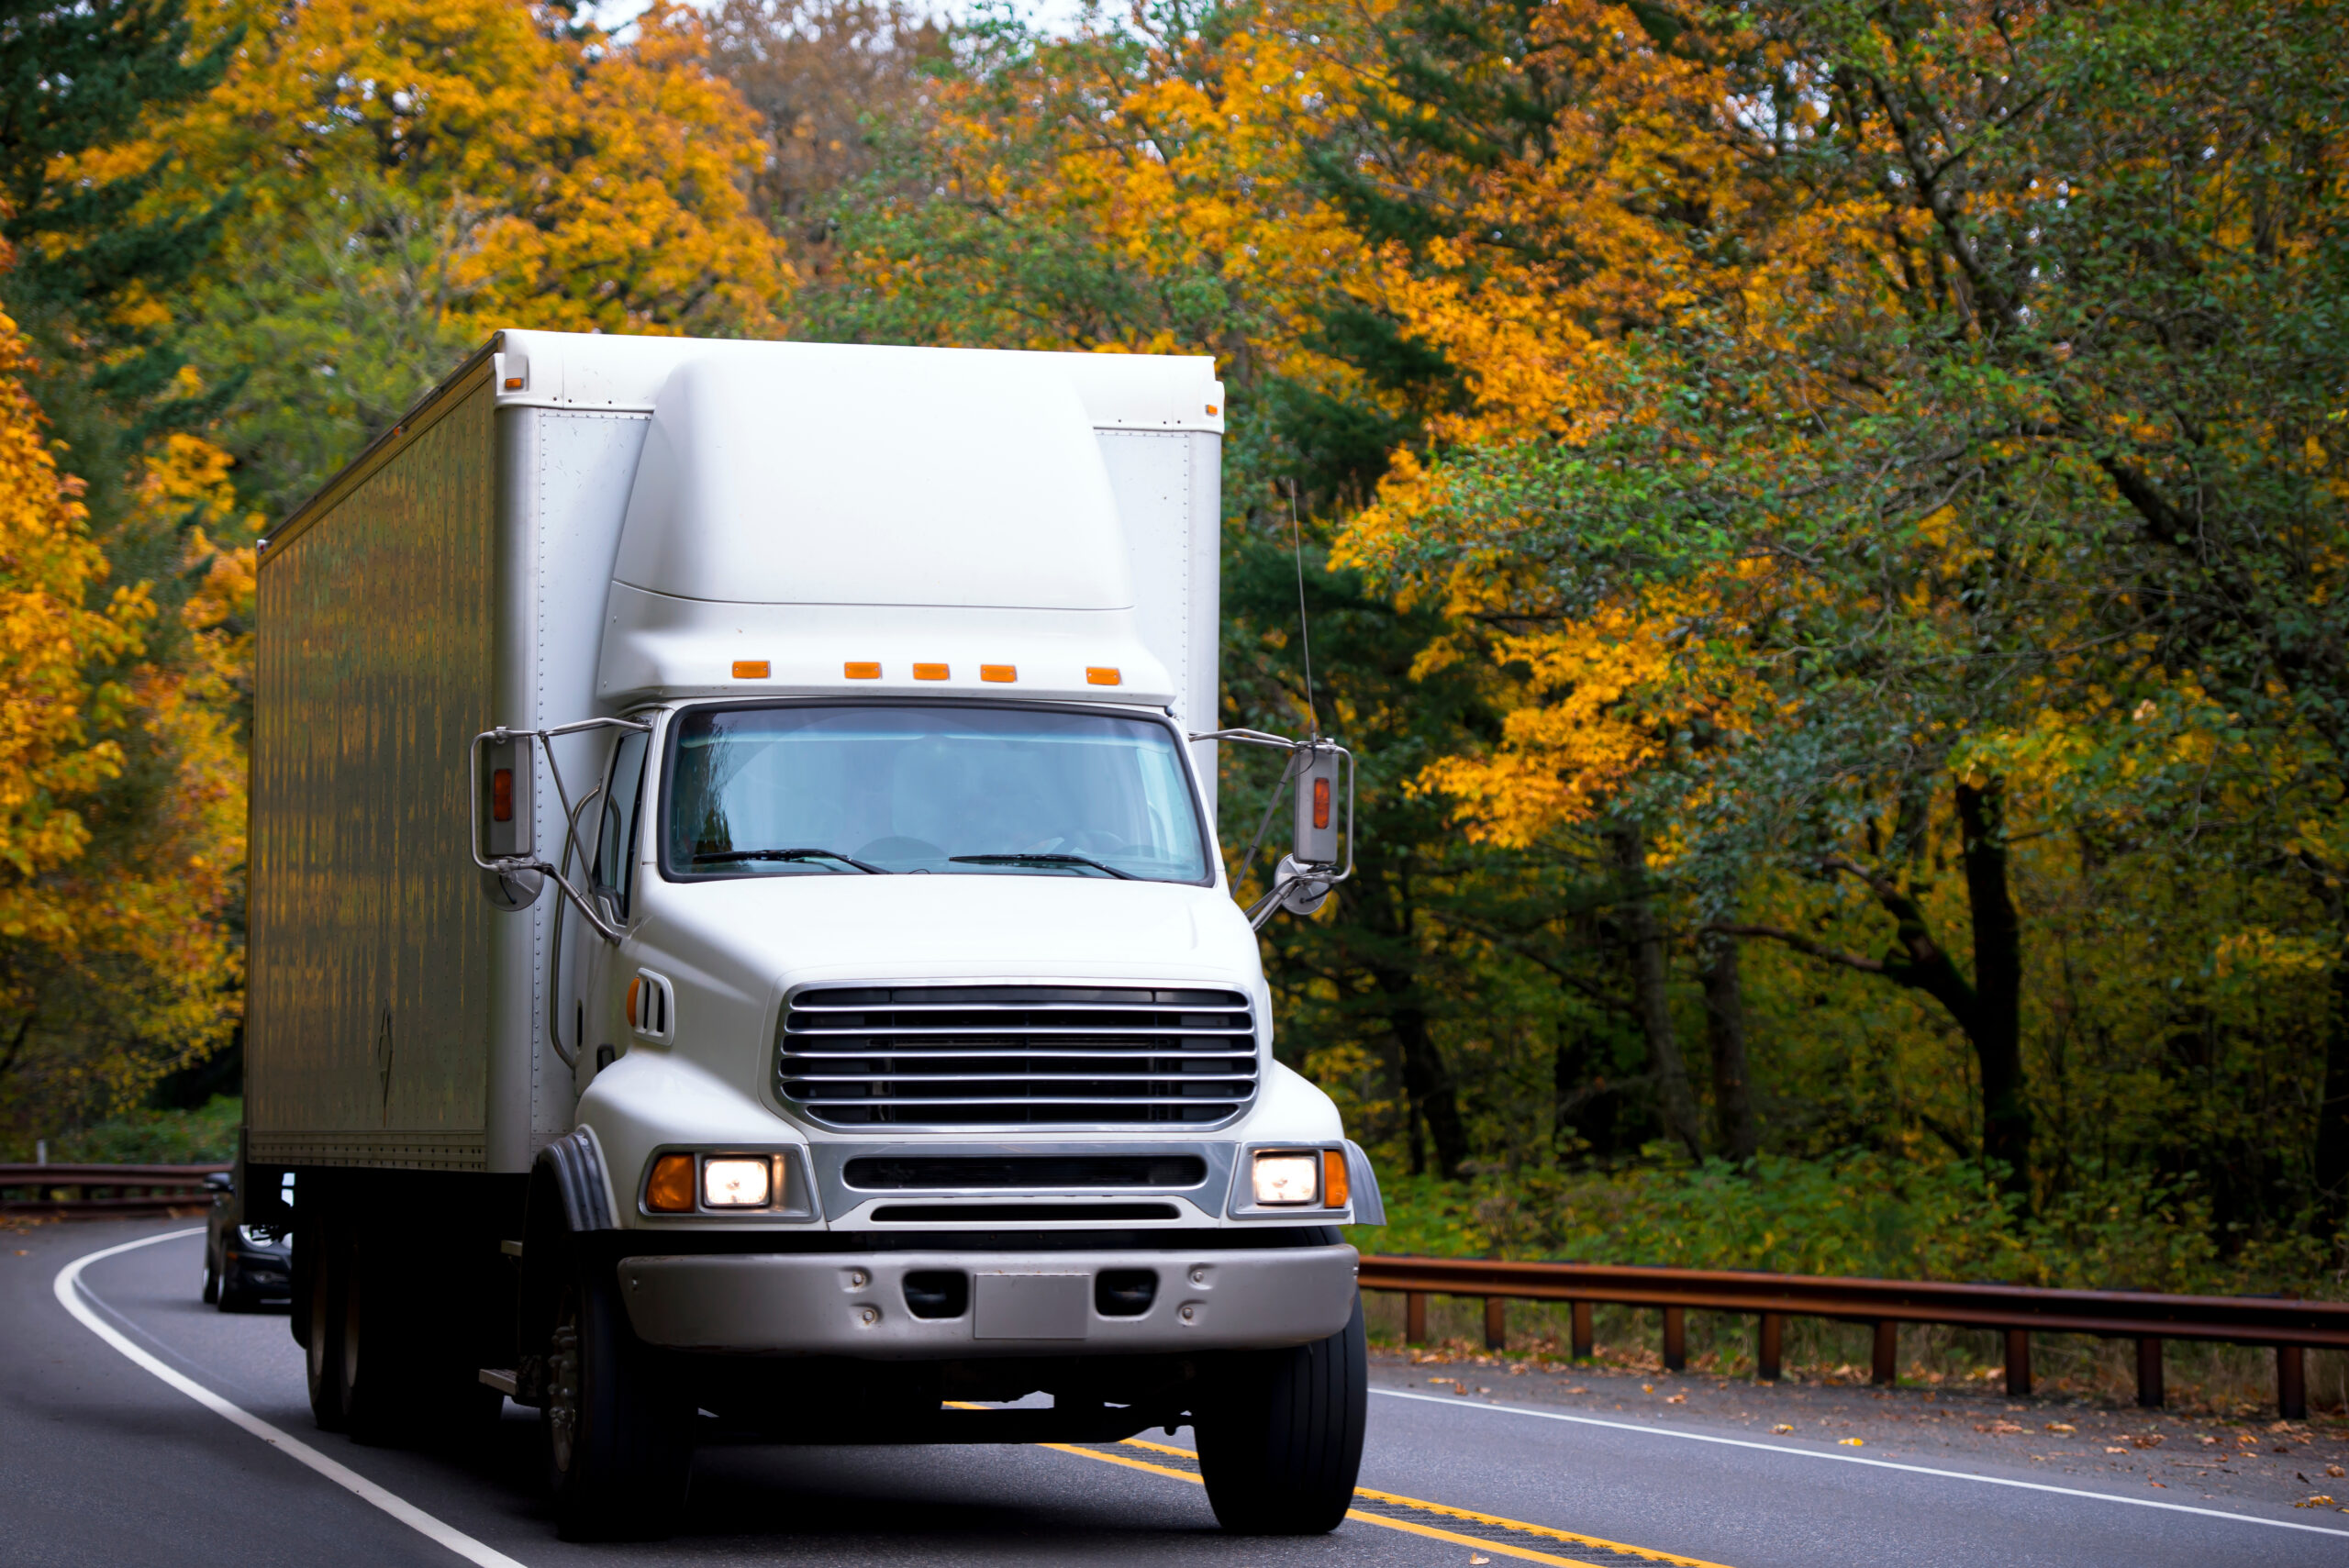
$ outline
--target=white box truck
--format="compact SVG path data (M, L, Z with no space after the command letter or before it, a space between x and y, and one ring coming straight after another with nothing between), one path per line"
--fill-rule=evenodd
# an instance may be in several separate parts
M1254 929L1279 906L1309 912L1350 861L1351 762L1333 745L1216 729L1221 390L1206 358L1021 353L502 332L268 539L261 553L242 1218L293 1229L295 1314L318 1424L380 1440L495 1417L507 1396L541 1410L557 1527L574 1538L661 1532L681 1520L697 1431L796 1443L1105 1440L1189 1423L1217 1517L1240 1531L1323 1531L1341 1518L1356 1475L1366 1406L1363 1322L1344 1224L1383 1222L1373 1173L1326 1095L1276 1061ZM1297 840L1265 902L1236 907L1213 832L1217 743L1280 747Z

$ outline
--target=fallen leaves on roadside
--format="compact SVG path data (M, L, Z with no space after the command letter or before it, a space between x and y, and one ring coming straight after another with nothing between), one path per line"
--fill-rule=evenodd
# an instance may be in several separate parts
M2065 1435L2075 1435L2077 1429L2074 1424L2061 1422L2045 1423L2044 1431Z
M1984 1424L1979 1422L1975 1426L1977 1431L1997 1435L2008 1435L2022 1433L2025 1429L2018 1424L2001 1419Z
M1846 1446L1858 1447L1865 1446L1865 1440L1857 1437L1838 1440L1839 1446Z
M1686 1394L1682 1393L1668 1396L1664 1403L1674 1405L1686 1405L1687 1397Z
M1781 1423L1773 1426L1771 1429L1775 1434L1784 1435L1792 1433L1795 1429L1792 1424Z
M2325 1468L2325 1474L2330 1477L2339 1477L2343 1475L2344 1472L2342 1466L2338 1464L2327 1464Z
M2330 1495L2315 1494L2306 1499L2293 1505L2297 1507L2335 1507L2333 1498Z

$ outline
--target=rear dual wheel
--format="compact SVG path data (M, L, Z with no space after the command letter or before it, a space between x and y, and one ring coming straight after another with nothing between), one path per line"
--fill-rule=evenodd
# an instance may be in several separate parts
M387 1443L426 1434L471 1433L496 1418L503 1397L480 1385L465 1327L464 1306L429 1298L443 1276L418 1248L388 1232L330 1219L296 1236L295 1311L304 1316L306 1383L314 1420L322 1431L346 1431L363 1443Z
M654 1539L673 1533L685 1507L690 1479L695 1405L659 1353L638 1340L625 1316L613 1260L592 1257L593 1249L574 1242L555 1286L543 1418L549 1481L559 1535L572 1540Z
M1200 1470L1211 1507L1223 1529L1233 1533L1292 1535L1327 1532L1341 1522L1352 1501L1363 1451L1367 1408L1367 1357L1364 1314L1358 1296L1347 1327L1327 1340L1283 1351L1233 1355L1214 1369L1193 1413Z

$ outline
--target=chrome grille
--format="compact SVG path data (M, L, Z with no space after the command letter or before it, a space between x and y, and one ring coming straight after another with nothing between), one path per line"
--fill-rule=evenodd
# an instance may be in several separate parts
M1207 1125L1230 1119L1252 1102L1258 1084L1252 1014L1245 994L1221 989L986 985L809 988L788 1000L779 1031L777 1076L783 1097L812 1119L837 1126Z

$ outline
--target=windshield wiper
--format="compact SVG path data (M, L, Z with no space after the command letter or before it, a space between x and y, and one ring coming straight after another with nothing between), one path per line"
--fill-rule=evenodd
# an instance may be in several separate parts
M690 861L695 864L739 863L755 862L805 862L814 861L836 861L868 874L890 874L885 869L832 851L812 848L760 849L695 854Z
M1113 877L1123 880L1139 880L1131 873L1088 857L1064 853L1023 852L949 856L950 862L1011 865L1029 864L1085 866L1099 870Z

